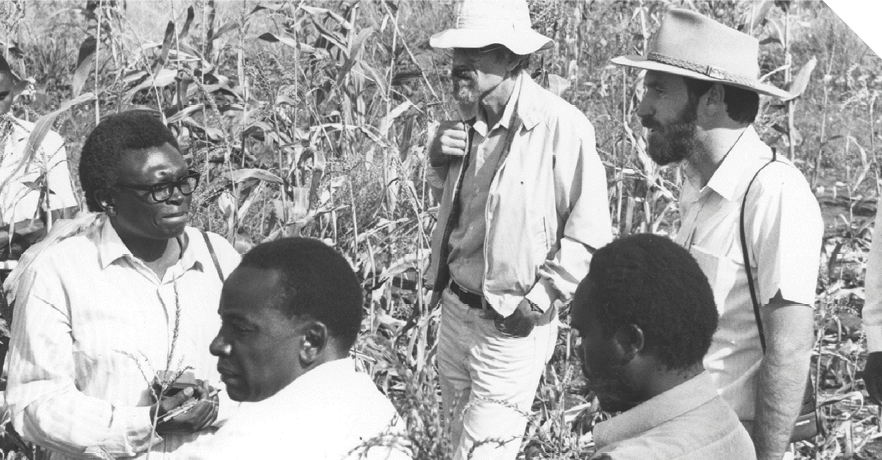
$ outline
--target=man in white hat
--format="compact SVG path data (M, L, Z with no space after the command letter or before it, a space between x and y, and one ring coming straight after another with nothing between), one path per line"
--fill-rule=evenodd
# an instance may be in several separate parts
M434 280L435 300L443 303L438 350L438 363L445 414L450 415L454 459L514 459L518 452L538 382L556 341L556 302L568 302L588 269L592 252L612 239L605 171L597 154L593 126L579 110L536 84L525 71L531 53L550 47L553 41L532 30L525 0L480 0L461 3L454 27L432 36L430 46L452 50L453 95L462 111L458 120L442 121L429 147L433 184L441 193L439 219L433 237L433 261L428 279Z
M762 142L751 125L758 111L759 94L788 99L789 93L758 81L758 40L689 10L669 9L645 56L625 56L613 59L615 64L645 69L644 92L637 114L648 131L647 153L658 165L683 162L687 179L680 195L681 227L675 239L695 257L710 282L720 314L719 328L704 362L722 396L731 404L753 437L759 460L781 459L786 449L804 396L813 340L813 308L823 224L818 205L801 172ZM749 258L749 272L743 262Z

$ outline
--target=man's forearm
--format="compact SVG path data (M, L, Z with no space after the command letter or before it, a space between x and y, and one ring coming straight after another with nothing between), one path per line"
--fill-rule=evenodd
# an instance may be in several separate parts
M810 361L808 350L794 353L769 348L766 352L758 373L756 409L752 435L756 449L758 460L780 460L788 445L794 423L799 414L804 394Z

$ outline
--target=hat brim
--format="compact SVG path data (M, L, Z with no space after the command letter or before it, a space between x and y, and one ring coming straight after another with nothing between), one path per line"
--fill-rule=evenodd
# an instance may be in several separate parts
M627 55L618 57L612 59L611 62L617 65L625 66L668 73L692 78L705 81L717 82L745 89L769 96L776 97L786 101L794 97L788 91L780 89L774 86L757 82L754 86L746 85L712 77L703 74L679 67L651 60L639 55Z
M553 40L532 30L524 31L492 31L473 29L448 29L432 36L429 41L430 46L437 48L480 48L494 44L502 44L517 55L525 55L549 48L553 45Z

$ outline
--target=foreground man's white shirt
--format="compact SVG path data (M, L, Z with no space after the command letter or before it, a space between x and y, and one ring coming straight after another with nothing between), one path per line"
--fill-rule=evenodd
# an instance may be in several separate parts
M353 359L345 358L326 363L306 373L272 396L260 402L243 402L235 414L214 436L189 445L177 452L175 457L182 460L268 458L292 458L316 460L331 460L368 458L373 460L386 459L404 460L411 457L402 450L389 447L374 447L365 452L367 444L394 445L401 442L405 433L403 425L390 401L381 393L367 375L356 371Z

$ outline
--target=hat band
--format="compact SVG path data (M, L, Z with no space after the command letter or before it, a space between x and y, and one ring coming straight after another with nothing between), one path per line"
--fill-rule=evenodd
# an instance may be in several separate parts
M647 59L669 65L682 68L688 70L705 75L711 78L730 82L750 87L756 87L758 83L754 80L731 74L725 70L715 66L699 64L684 60L671 57L664 54L652 51L648 53Z

